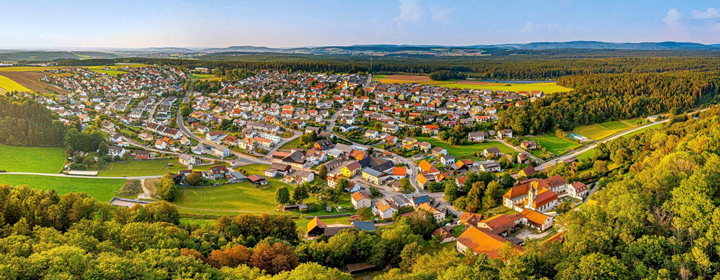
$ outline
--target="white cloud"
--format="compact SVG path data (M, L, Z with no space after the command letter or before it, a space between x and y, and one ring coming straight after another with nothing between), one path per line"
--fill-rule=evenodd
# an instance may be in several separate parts
M396 20L411 21L417 21L422 17L423 11L419 4L417 0L400 0L400 5L399 7L400 13Z
M675 28L681 25L680 21L681 17L681 13L675 9L669 9L669 10L665 18L661 19L665 24L667 28Z
M543 23L535 24L529 21L525 21L525 25L521 30L520 28L520 32L524 33L528 33L546 31L552 31L557 29L559 27L555 24L551 23Z
M691 12L694 18L697 19L719 19L720 17L720 9L712 8L708 8L707 11L703 11L693 10Z
M456 9L454 8L435 7L431 7L430 11L432 15L431 19L434 21L439 22L447 22L448 16Z

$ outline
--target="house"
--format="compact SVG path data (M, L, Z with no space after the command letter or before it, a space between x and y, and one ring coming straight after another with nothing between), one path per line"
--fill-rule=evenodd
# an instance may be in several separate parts
M486 172L499 172L502 170L501 166L498 161L491 160L493 161L486 161L479 164L480 168L481 171Z
M317 217L315 217L308 223L307 234L308 237L316 237L325 234L326 225Z
M523 168L519 173L518 171L518 178L524 177L527 178L531 177L533 174L537 172L534 167L530 166L530 167Z
M530 188L528 192L528 200L527 204L525 208L529 208L537 211L544 212L548 211L554 208L558 205L558 197L556 193L547 188L543 187L539 187L535 184L531 183Z
M512 208L524 205L527 199L528 192L530 188L530 183L526 183L514 187L507 191L503 196L503 204L505 207Z
M134 152L133 157L137 160L145 160L150 159L150 152L145 150L138 150Z
M487 149L483 150L483 156L488 157L496 157L500 155L501 153L500 149L496 147L491 147L489 148L485 148Z
M411 202L413 207L416 208L423 204L430 204L431 202L430 197L427 195L420 195L422 196L412 197Z
M463 225L467 227L470 226L477 226L477 225L482 219L482 215L480 214L465 211L463 212L462 212L458 222L459 225Z
M213 155L222 158L226 157L230 155L230 151L228 147L220 145L220 146L217 147L213 149Z
M520 147L524 149L529 151L532 150L537 149L537 145L535 141L533 140L525 140L521 143Z
M386 123L382 125L382 132L387 133L397 133L398 127L397 125L388 123Z
M513 137L513 131L509 129L503 129L498 132L498 137L499 135L500 139L511 138Z
M301 171L297 171L294 176L296 181L299 182L311 182L315 179L314 177L314 173L309 171L299 170Z
M440 157L444 155L447 155L448 153L446 149L439 147L435 147L431 149L431 151L432 155L436 157Z
M267 185L267 183L266 179L261 176L257 175L252 175L248 177L248 180L256 186L263 185Z
M117 143L122 142L123 140L122 136L118 133L114 133L110 135L110 141Z
M377 229L374 223L372 222L357 221L353 221L352 224L355 229L359 231L374 231Z
M443 165L447 166L455 163L455 157L452 155L445 155L441 157L441 161Z
M439 131L439 125L435 124L431 125L424 125L420 128L422 128L422 133L425 134L437 135Z
M225 178L229 171L227 167L224 165L217 165L219 166L214 166L209 169L207 173L209 178L216 179L220 179Z
M479 142L484 141L488 139L488 137L487 133L483 132L472 132L468 134L468 140L474 142Z
M167 148L167 143L164 141L159 139L155 141L155 148L163 150Z
M579 199L584 199L587 195L588 191L588 187L583 183L581 182L574 182L567 187L567 192L571 197Z
M377 131L373 130L367 130L364 135L365 138L369 138L374 139L378 137L379 135L379 133Z
M391 177L397 180L399 180L406 177L407 175L407 167L393 167L393 169L391 173Z
M367 181L375 184L378 185L382 183L381 177L383 177L383 173L374 169L370 167L367 167L362 170L362 178Z
M179 163L185 166L188 166L197 164L198 162L197 158L191 155L181 154L179 157Z
M503 214L499 214L494 216L478 222L477 227L490 229L494 233L503 236L508 236L510 233L514 229L516 225L514 221L507 215Z
M126 151L124 148L114 146L110 146L108 150L108 154L114 157L123 157Z
M327 139L323 139L316 142L315 142L313 146L317 149L323 151L331 149L336 145L331 141Z
M426 189L430 182L430 180L421 174L418 174L416 178L416 181L417 185L423 189Z
M355 176L361 170L361 166L359 162L355 161L347 165L341 169L341 174L347 178L351 178Z
M351 199L352 203L355 208L355 209L359 209L363 207L367 207L367 208L371 207L371 199L369 195L363 192L359 191L358 191L351 194Z
M542 186L548 188L557 194L561 194L565 192L569 185L567 181L560 175L554 175L554 176L539 181L537 184Z
M384 199L379 200L375 205L374 211L381 219L386 220L392 219L392 215L398 210L398 207L391 201Z
M211 131L207 133L206 132L205 138L210 141L214 141L218 139L219 138L225 134L222 132L215 131Z
M522 220L521 218L522 223L526 225L536 229L540 231L545 231L553 226L553 217L544 214L530 209L525 209L521 212Z
M420 204L417 208L416 211L423 210L430 212L435 218L438 223L442 222L445 218L446 216L444 212L438 210L433 207L428 203L422 203L424 204Z
M433 236L433 238L438 238L441 244L447 243L450 242L458 240L452 234L451 232L443 227L441 227L432 232L431 236Z
M457 238L456 247L459 252L464 253L469 249L476 254L484 254L490 258L497 259L503 257L505 253L506 244L510 242L510 254L518 254L523 252L522 247L494 233L490 230L485 228L480 228L471 226Z
M437 168L425 160L422 160L418 165L423 175L429 175L431 176L439 174L440 172Z
M273 162L267 170L265 170L265 176L273 178L279 176L284 176L288 175L291 171L291 167L289 165L280 163Z
M517 163L520 164L526 164L530 163L530 159L528 155L526 153L522 153L522 152L518 154L517 159Z

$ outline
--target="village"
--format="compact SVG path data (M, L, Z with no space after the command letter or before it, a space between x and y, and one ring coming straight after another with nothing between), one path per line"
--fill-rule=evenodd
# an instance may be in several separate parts
M46 80L73 92L55 99L39 97L44 104L68 123L79 121L83 127L96 124L107 136L110 144L108 160L143 161L172 157L182 167L175 172L187 186L186 178L194 173L207 185L249 182L261 189L274 179L289 185L310 185L315 196L323 196L323 189L339 189L359 213L370 208L374 217L369 221L354 220L351 224L325 224L322 215L313 216L307 227L307 237L330 236L345 228L354 227L366 230L391 223L393 219L419 211L431 212L439 226L433 233L442 243L455 242L458 250L497 256L504 243L511 242L517 251L528 239L561 240L562 227L554 224L558 206L565 202L572 208L586 201L593 189L579 181L569 182L561 176L542 177L546 157L534 140L522 140L509 129L495 130L496 114L509 106L523 106L545 96L541 91L521 92L450 88L416 84L385 84L359 74L328 74L299 72L259 71L252 76L238 81L217 81L213 91L183 90L183 83L190 75L171 67L122 68L127 73L111 76L78 68L51 72ZM477 183L482 183L489 201L485 210L469 205L465 196L447 201L448 184L470 197ZM309 205L300 202L279 205L281 211L307 211ZM250 174L243 167L251 163L267 166L262 173ZM548 155L557 161L569 164L577 161L574 155ZM74 170L67 165L66 174L97 175L90 170ZM502 182L504 191L486 191L492 183ZM472 153L456 152L463 145L473 145ZM128 206L134 204L122 199L113 199L119 205ZM479 179L479 174L490 174L490 179ZM211 72L207 69L196 69L192 72Z

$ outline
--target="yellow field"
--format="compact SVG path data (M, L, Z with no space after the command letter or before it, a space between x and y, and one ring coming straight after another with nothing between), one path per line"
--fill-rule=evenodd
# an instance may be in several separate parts
M6 77L0 75L0 88L6 92L18 91L19 92L32 92L31 90Z
M553 82L541 83L498 83L475 81L434 81L429 78L429 76L415 75L378 75L373 78L373 80L383 83L401 84L410 83L416 83L422 85L432 85L451 88L491 90L495 91L499 90L519 92L520 91L530 91L537 90L546 93L564 92L571 91L572 89L560 86Z
M20 66L16 67L0 67L0 72L19 72L38 71L53 70L55 69L66 68L69 66L52 66L44 67L36 66Z

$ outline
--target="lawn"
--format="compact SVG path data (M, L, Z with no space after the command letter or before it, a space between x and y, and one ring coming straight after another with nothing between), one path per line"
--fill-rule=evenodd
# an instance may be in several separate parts
M0 75L0 89L4 90L6 92L11 92L15 91L22 92L32 92L31 90L23 86L9 78L4 76Z
M558 156L563 154L569 150L581 147L581 144L576 143L568 140L562 139L558 137L553 134L546 134L536 137L527 137L526 140L535 140L539 147L541 146L551 153Z
M61 194L72 192L84 192L100 201L107 202L112 198L115 190L119 190L125 183L125 179L109 179L87 178L61 177L57 177L33 175L4 175L0 174L0 184L7 184L12 187L26 185L31 188L48 190L53 189Z
M102 177L114 177L137 176L142 176L163 175L170 172L175 173L178 171L187 169L186 167L178 163L177 158L171 158L169 159L143 160L133 160L113 162L107 164L103 166L98 175ZM173 164L173 167L168 166L169 162Z
M64 148L60 147L30 147L12 146L0 145L0 170L4 170L8 172L22 172L45 173L59 173L63 168L66 161L66 156Z
M282 145L279 149L282 150L290 150L290 149L299 147L301 144L300 137L297 138L292 140Z
M201 80L214 80L218 79L215 74L192 74L191 77L192 79Z
M502 153L509 154L513 154L518 152L502 143L495 141L488 142L484 143L476 143L469 145L457 145L453 146L446 142L436 138L428 137L417 137L417 141L429 142L433 147L437 146L446 149L448 153L460 158L465 157L471 157L475 156L477 151L481 151L487 148L494 147L498 147Z
M576 156L577 159L580 160L590 159L594 157L596 150L597 149L591 149L589 150L584 152Z

